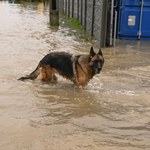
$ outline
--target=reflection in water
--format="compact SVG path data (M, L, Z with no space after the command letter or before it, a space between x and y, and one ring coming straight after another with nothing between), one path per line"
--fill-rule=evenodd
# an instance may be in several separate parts
M118 149L123 150L137 150L150 149L149 138L150 140L150 103L149 99L150 81L150 64L149 42L143 42L136 44L136 42L120 41L117 47L112 49L104 49L105 65L101 74L93 78L85 88L81 89L73 85L71 82L60 77L58 83L43 83L38 80L34 81L18 82L16 79L22 75L27 74L33 70L41 58L50 51L65 51L73 53L84 53L88 51L91 44L76 41L74 37L69 35L69 29L60 27L56 32L48 28L48 9L41 3L33 3L11 4L1 1L0 4L0 51L1 49L0 62L1 69L0 78L0 134L0 150L21 150L19 149L27 150L31 149L34 150L70 150L97 150L101 149L106 150L114 150Z

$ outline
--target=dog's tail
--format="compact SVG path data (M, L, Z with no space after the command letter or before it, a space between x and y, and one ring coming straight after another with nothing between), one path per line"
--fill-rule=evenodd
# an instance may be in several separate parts
M37 78L40 73L39 70L39 64L36 69L31 73L30 74L23 77L21 77L17 80L19 80L23 81L28 79L33 80Z

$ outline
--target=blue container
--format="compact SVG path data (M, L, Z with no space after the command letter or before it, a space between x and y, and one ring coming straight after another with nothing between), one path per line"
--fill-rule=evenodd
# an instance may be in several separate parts
M125 39L135 39L150 40L150 0L122 0L120 5L119 8L119 17L118 34L118 38Z

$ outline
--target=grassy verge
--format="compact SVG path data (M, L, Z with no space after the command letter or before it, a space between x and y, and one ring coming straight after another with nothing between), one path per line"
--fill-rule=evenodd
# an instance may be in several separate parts
M60 21L60 26L64 27L68 27L70 29L70 33L68 34L72 34L75 35L78 40L82 40L87 42L91 42L92 41L92 37L87 33L85 32L84 28L81 24L78 19L74 18L68 18L63 15L61 15L60 18L61 18Z

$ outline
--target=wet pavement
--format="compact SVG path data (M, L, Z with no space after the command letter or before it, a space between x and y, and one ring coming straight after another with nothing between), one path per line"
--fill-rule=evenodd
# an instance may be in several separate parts
M35 81L20 82L16 80L21 76L29 73L34 69L41 58L50 51L66 51L72 53L87 53L91 44L76 40L75 36L70 36L68 28L59 27L59 30L53 30L48 27L48 11L44 7L42 3L38 3L10 4L1 0L0 5L0 66L1 70L0 77L0 150L101 150L150 150L150 145L149 141L150 137L150 50L150 41L118 41L116 48L109 48L103 49L105 60L104 68L101 74L94 77L84 89L77 88L71 82L59 76L59 83L45 84L37 80Z

